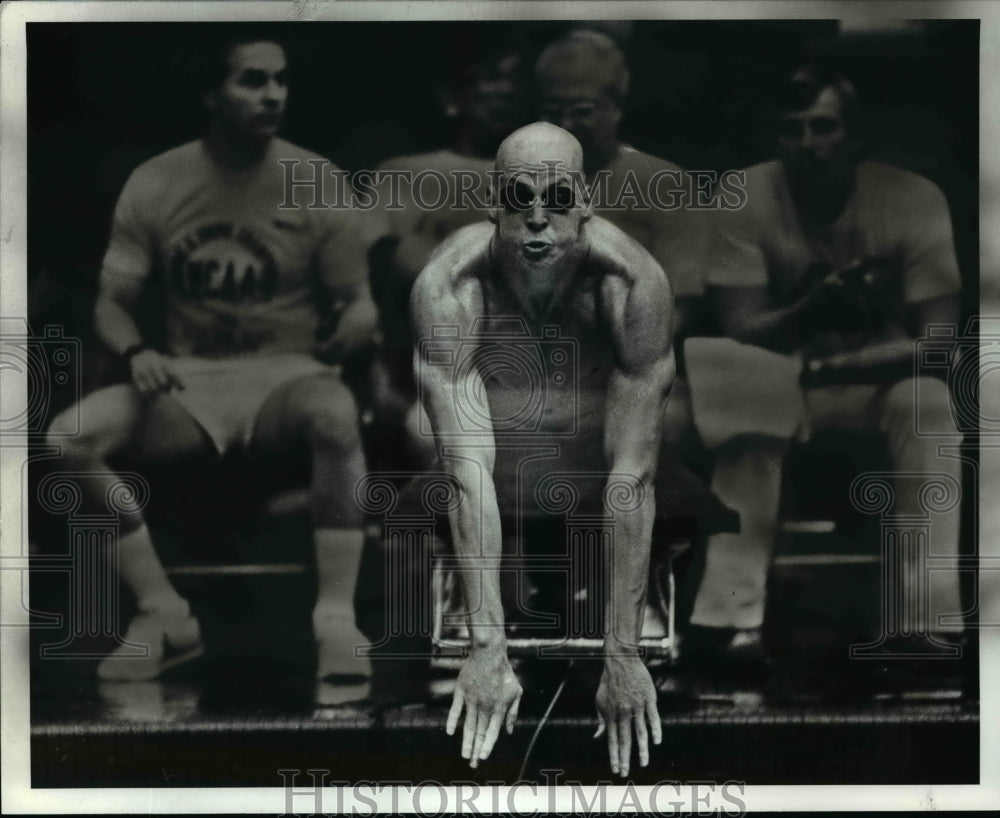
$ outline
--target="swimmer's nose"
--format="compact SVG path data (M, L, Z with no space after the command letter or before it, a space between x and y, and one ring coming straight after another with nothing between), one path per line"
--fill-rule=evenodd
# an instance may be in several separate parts
M527 213L527 224L529 228L536 231L544 229L547 225L547 214L540 201L536 200L530 209Z

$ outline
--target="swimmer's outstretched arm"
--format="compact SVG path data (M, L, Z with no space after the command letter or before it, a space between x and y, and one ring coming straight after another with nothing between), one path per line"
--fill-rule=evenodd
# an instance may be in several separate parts
M650 732L655 745L662 739L654 685L640 654L639 643L647 591L651 536L655 517L654 485L661 434L661 420L676 369L671 339L672 296L665 276L655 264L648 273L628 281L619 277L607 278L605 297L615 345L616 365L610 380L606 406L605 451L610 473L605 495L605 511L614 521L614 547L606 570L604 669L596 699L600 723L598 734L606 732L612 772L628 777L634 731L641 767L649 762L648 740Z
M463 397L485 392L475 366L463 375L453 366L441 365L450 345L468 344L472 319L483 312L478 282L471 278L454 283L439 256L423 271L414 288L410 306L415 332L414 364L424 406L431 422L443 468L457 481L462 501L449 516L455 552L460 564L459 578L469 613L471 649L459 675L447 724L448 735L453 734L464 708L465 714L462 754L474 768L489 756L504 724L512 733L522 692L507 658L504 617L500 593L501 526L493 478L495 448L491 430L477 429L471 433L458 422ZM434 327L460 326L460 336L451 341L434 335ZM464 418L477 417L475 412L465 412ZM425 344L433 339L433 354Z

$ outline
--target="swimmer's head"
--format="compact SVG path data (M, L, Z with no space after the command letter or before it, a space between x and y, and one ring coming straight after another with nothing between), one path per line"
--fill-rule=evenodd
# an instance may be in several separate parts
M548 123L538 122L519 129L506 138L499 148L495 163L493 202L488 216L496 226L495 246L507 264L534 269L554 269L575 256L584 244L582 231L592 212L583 177L583 152L579 143L570 132Z
M534 67L539 98L539 114L542 119L569 130L581 142L585 155L587 172L592 173L605 165L615 154L618 144L618 128L629 83L629 73L623 53L613 39L603 33L587 30L576 30L548 46L540 55Z

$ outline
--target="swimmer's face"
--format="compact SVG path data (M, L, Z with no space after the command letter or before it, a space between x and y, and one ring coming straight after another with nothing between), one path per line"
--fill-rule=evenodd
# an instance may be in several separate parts
M843 118L841 97L833 87L827 87L822 90L813 104L806 109L783 113L778 124L780 156L789 176L798 187L811 188L824 188L843 181L852 171L852 153Z
M523 268L556 269L582 246L582 228L591 215L579 169L574 171L564 163L517 164L505 167L497 182L495 195L497 200L489 215L497 227L496 246L509 262L514 262Z
M266 140L276 135L281 125L288 93L286 57L282 46L271 42L255 42L236 45L229 54L229 72L219 87L206 95L206 103L216 122L227 132L238 137L254 140Z

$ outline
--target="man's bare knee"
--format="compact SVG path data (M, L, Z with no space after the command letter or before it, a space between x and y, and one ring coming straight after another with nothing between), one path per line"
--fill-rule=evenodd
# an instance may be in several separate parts
M322 448L349 451L361 445L358 411L353 396L347 388L340 384L334 384L329 386L310 388L307 394L300 399L298 408L305 426L306 435L311 445Z
M78 442L81 436L81 432L79 420L80 407L79 403L75 403L54 418L46 431L46 444L53 446L65 446Z
M886 394L882 422L883 430L890 432L905 429L911 432L916 427L918 412L922 421L921 427L944 434L954 434L955 430L948 387L945 382L935 378L922 377L905 379L893 385Z
M89 427L81 423L78 429L71 413L78 411L77 407L73 407L55 418L47 431L46 442L59 448L62 457L75 461L102 461L112 454L116 447L113 433L105 427Z
M69 458L88 461L97 460L102 461L112 455L120 452L131 440L140 411L126 391L114 387L92 394L60 413L52 422L46 434L46 443L59 447L62 455Z

